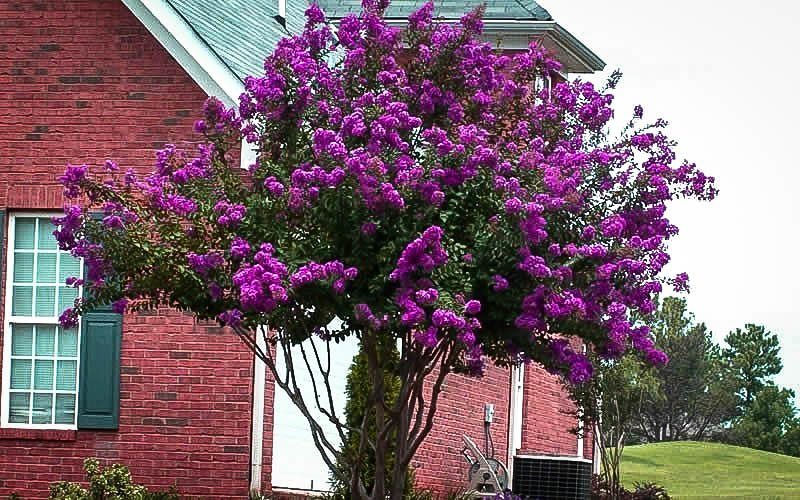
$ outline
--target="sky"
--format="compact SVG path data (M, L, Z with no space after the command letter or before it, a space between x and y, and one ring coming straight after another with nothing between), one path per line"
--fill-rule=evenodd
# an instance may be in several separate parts
M616 94L617 115L626 119L636 103L644 105L646 119L666 118L670 123L669 134L679 141L678 156L696 162L700 168L717 179L720 196L711 203L680 201L669 209L668 216L681 230L671 244L672 262L667 270L673 274L684 270L690 274L691 293L687 296L690 310L713 331L715 339L721 342L727 332L746 323L762 324L779 336L784 367L776 382L792 388L800 396L800 282L800 202L796 193L800 179L797 144L800 139L800 99L795 94L800 78L799 50L800 3L794 0L730 1L694 0L648 1L638 0L540 0L552 17L607 62L605 73L618 68L625 74Z

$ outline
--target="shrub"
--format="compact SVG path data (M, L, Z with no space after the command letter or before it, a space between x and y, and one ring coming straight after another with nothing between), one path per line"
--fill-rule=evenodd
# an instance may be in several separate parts
M145 486L134 484L130 472L126 466L116 463L102 469L98 460L94 458L88 458L83 462L89 484L89 490L84 489L80 484L64 481L51 484L49 500L179 500L179 495L173 486L169 491L156 492L149 492Z
M664 487L650 482L635 483L632 491L627 489L622 485L614 485L600 476L596 475L592 478L590 498L593 500L669 500L671 498Z

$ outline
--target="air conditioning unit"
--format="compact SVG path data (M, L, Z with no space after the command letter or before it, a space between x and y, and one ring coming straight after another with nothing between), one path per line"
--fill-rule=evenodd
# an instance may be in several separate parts
M592 464L590 460L573 457L543 456L523 456L514 456L513 462L512 491L527 500L584 500L589 498L592 470Z

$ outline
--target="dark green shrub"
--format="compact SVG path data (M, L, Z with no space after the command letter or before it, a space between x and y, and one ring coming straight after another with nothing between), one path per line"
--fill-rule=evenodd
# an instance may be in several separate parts
M634 500L670 500L670 497L664 487L651 482L644 482L642 483L634 483L633 497L631 498Z
M88 458L83 462L89 484L89 489L84 489L80 484L63 481L51 485L49 500L179 500L179 496L174 487L167 491L157 492L149 492L146 487L134 483L127 467L120 464L113 464L105 468L101 467L99 461L93 458Z
M671 500L665 488L654 483L649 482L635 483L632 491L627 489L622 485L612 485L602 477L595 475L592 479L590 496L591 500Z

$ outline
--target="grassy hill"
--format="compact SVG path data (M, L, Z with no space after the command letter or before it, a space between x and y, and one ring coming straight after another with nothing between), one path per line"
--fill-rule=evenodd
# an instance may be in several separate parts
M635 482L650 481L665 486L673 498L765 498L800 499L800 458L722 444L699 442L671 442L625 447L622 463L622 478L626 485L631 485Z

